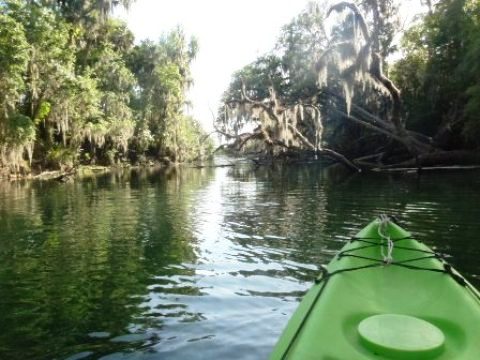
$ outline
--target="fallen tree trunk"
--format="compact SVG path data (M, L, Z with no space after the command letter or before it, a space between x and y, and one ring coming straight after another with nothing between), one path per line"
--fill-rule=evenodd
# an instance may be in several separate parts
M341 163L352 170L358 172L362 172L361 168L356 165L341 154L334 151L335 150L327 149L324 148L316 151L317 154L319 155L328 157Z

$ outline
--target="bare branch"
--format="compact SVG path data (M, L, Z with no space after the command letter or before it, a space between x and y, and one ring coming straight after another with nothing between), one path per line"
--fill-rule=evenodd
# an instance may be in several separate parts
M208 138L212 135L216 133L218 133L218 131L216 130L213 131L204 135L200 138L200 143L202 143Z
M424 152L432 151L430 150L432 149L431 145L421 142L410 136L401 136L396 133L387 130L374 125L365 121L359 119L342 111L334 109L334 111L344 116L344 117L365 127L388 136L396 140L405 146L409 150L415 148Z
M320 155L329 157L340 162L349 168L357 172L361 172L361 169L353 163L346 158L346 157L339 153L333 150L329 149L322 149L317 151L317 154Z
M297 136L302 140L302 142L313 150L316 150L316 147L306 138L293 126L290 124L289 123L289 128L292 129L292 130L295 134Z
M340 110L334 109L334 111L342 115L343 116L347 119L357 123L365 127L393 138L398 141L403 143L403 138L390 131L387 130L360 119L350 114L350 115Z
M406 131L401 120L401 110L402 104L400 91L389 78L384 75L382 68L382 62L379 54L375 52L372 56L372 62L370 71L375 78L388 90L392 97L393 102L392 117L392 121L399 135L404 136L406 135Z
M389 131L394 131L394 128L391 123L388 122L378 117L366 110L352 102L351 106L352 106L353 110L364 116L368 119L374 123L374 125L379 125ZM346 100L343 96L328 90L324 89L321 92L338 99L344 101Z
M330 7L330 8L327 13L327 18L333 11L337 12L341 12L348 8L348 9L352 11L354 15L356 20L359 24L363 34L365 41L370 42L371 39L370 36L366 22L360 11L357 6L353 3L349 2L340 2Z

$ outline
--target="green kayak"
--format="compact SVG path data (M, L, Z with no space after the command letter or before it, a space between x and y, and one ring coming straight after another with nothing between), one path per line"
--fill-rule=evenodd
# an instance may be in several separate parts
M381 217L364 228L350 241L342 249L323 270L294 313L271 355L271 359L295 359L306 360L313 359L336 360L389 359L480 359L480 293L436 253L423 244L413 239L410 234L386 217Z

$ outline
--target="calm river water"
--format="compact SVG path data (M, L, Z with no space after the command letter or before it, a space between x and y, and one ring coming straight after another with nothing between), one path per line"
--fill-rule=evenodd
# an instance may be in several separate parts
M185 169L174 172L129 172L104 175L64 184L50 182L0 183L0 359L265 359L302 296L310 286L320 264L325 264L350 236L381 212L396 215L404 226L438 251L449 255L452 263L475 285L480 285L480 176L478 172L395 176L379 175L361 175L347 176L310 165L275 169L253 169L249 167Z

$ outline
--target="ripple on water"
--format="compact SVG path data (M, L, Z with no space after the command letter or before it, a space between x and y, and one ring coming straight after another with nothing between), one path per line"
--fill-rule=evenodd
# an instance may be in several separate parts
M173 359L194 358L238 360L266 358L305 291L310 287L320 265L327 263L340 247L363 226L380 213L396 215L406 228L446 257L476 285L480 285L479 248L477 242L480 195L477 191L480 177L450 176L443 181L427 175L416 181L391 177L363 175L340 181L318 167L292 169L212 169L201 171L185 170L167 174L134 172L129 182L123 177L104 176L63 186L43 184L14 187L11 192L0 191L0 322L3 326L0 336L0 358L41 358L48 353L50 358L87 359Z

